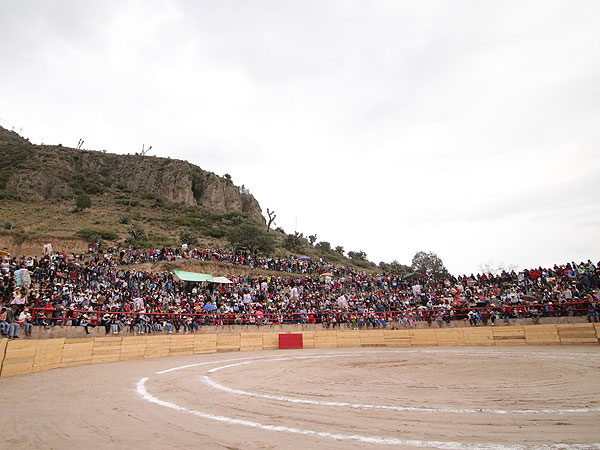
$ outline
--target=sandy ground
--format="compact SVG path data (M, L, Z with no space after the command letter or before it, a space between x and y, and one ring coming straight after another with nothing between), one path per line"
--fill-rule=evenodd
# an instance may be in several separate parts
M85 448L190 449L402 448L437 448L462 450L571 449L600 449L600 347L461 348L385 349L339 349L228 353L133 361L54 370L42 373L0 379L1 420L0 448L21 449L30 448L57 449Z

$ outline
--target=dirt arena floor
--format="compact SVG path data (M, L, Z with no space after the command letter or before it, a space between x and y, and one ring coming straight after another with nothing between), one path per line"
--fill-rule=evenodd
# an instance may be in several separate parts
M471 450L562 449L600 449L600 347L526 347L462 348L373 348L224 353L132 361L71 368L0 379L1 409L0 449L109 449L248 449L425 448Z

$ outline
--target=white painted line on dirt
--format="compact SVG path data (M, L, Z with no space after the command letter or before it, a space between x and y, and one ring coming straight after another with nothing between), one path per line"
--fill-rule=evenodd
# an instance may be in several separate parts
M256 356L250 357L236 358L225 360L220 360L197 363L186 365L176 367L156 372L157 375L169 373L185 369L190 368L207 365L218 364L225 362L237 361L248 360L253 360L264 359L268 360L274 358L274 355L268 355L264 356ZM347 352L345 353L337 353L334 355L342 355L363 354L376 353L374 352ZM289 356L289 354L279 354L276 356ZM320 357L326 357L325 355ZM309 358L307 357L301 357L304 358Z
M556 409L528 409L524 410L514 409L487 409L483 408L473 409L457 409L414 407L383 405L366 404L313 400L276 395L262 394L240 390L221 385L213 380L208 376L203 376L204 381L212 387L233 394L242 395L257 398L262 398L284 402L300 404L306 404L323 406L344 407L359 409L377 409L395 411L405 411L439 413L485 413L506 415L507 414L558 414L599 412L600 408L578 408ZM212 373L228 368L260 362L285 361L303 359L330 358L358 354L356 353L343 353L336 354L313 356L292 356L274 359L250 360L244 362L231 364L214 368L207 372Z
M429 412L432 413L480 413L503 414L528 414L551 413L559 414L570 413L583 413L600 411L600 408L589 408L567 409L554 410L550 409L534 410L513 410L491 409L457 409L413 407L367 404L360 404L344 402L322 401L274 395L255 393L231 388L222 385L216 382L207 376L203 376L204 381L213 388L233 394L241 395L258 398L262 398L284 402L302 404L306 404L323 406L344 407L359 409L377 409L395 411Z
M218 364L226 362L246 360L255 360L265 358L271 358L274 356L270 355L271 356L260 356L248 357L214 361L204 362L180 366L157 372L154 374L163 374L181 370L194 367L201 366L205 365Z
M421 448L435 448L445 450L525 450L529 449L544 450L600 450L600 444L562 444L526 446L520 445L509 445L489 443L479 444L471 444L456 442L430 441L390 438L356 435L348 435L295 428L283 426L267 425L247 420L225 417L186 408L173 403L161 400L151 395L147 390L145 384L149 378L143 378L138 381L136 389L139 395L147 401L158 405L205 419L234 425L238 425L270 431L291 433L314 436L345 441L353 441L372 444L398 445Z
M287 357L275 358L264 360L268 362L275 361L281 361L303 359L307 359L330 358L342 356L363 354L365 353L335 353L337 354L321 355L303 356ZM259 360L251 360L243 362L232 364L211 369L207 372L212 373L220 370L237 366L245 365L250 364L255 362L259 362Z
M331 355L353 355L379 353L396 353L400 354L421 353L431 353L435 354L442 353L450 353L460 355L494 355L518 357L523 355L520 353L500 351L490 348L488 352L474 351L469 351L450 349L420 349L406 349L402 350L394 349L364 352L354 352L336 353ZM226 360L211 361L180 366L157 372L155 374L163 374L204 365L216 364L225 362L246 360L259 359L266 359L273 358L273 355L267 355L265 356L260 356L237 358ZM597 356L596 354L588 353L580 353L576 356L560 355L561 359L565 358L572 359L581 356ZM554 356L552 353L544 352L527 352L527 356L534 355L549 355ZM285 354L277 356L287 356L290 354Z

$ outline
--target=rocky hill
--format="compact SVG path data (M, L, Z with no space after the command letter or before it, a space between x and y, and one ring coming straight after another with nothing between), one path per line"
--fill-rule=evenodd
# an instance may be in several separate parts
M166 202L189 207L200 206L219 213L236 212L244 213L259 224L265 222L259 203L250 193L234 185L231 179L218 176L185 161L141 155L120 155L96 151L80 150L61 146L35 145L15 133L0 127L0 198L10 198L35 202L69 198L81 193L95 195L117 190L133 192L154 196Z
M248 248L258 248L258 241L266 253L284 257L291 254L322 258L336 264L356 266L370 271L375 266L365 259L349 260L327 242L316 243L299 233L288 235L283 229L274 227L268 231L259 203L248 191L235 185L229 177L221 177L184 161L145 155L120 155L97 151L81 150L60 146L34 145L17 134L0 127L0 249L16 254L40 255L46 242L65 252L85 252L92 243L102 242L103 248L114 245L130 245L142 249L176 246L186 243L201 248L226 248L233 245ZM230 270L219 267L219 273L230 274ZM190 266L190 271L204 267Z

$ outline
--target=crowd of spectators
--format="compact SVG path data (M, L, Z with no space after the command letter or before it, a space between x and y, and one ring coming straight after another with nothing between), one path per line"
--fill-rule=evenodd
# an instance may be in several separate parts
M94 244L90 249L90 253L104 253L104 258L109 260L112 265L133 265L142 263L179 260L183 259L197 261L207 261L218 262L267 271L278 271L290 273L316 274L332 272L340 276L347 271L347 267L338 267L321 259L313 259L305 256L275 257L261 257L244 250L224 249L204 249L190 248L186 245L174 248L168 247L146 250L139 250L131 248L111 247L104 252L98 244Z
M392 323L410 328L417 320L444 326L458 320L472 326L495 325L498 320L508 323L511 319L584 315L590 321L598 321L600 266L590 261L491 274L438 277L427 273L408 276L368 274L350 267L338 267L321 260L307 258L259 258L231 250L199 249L169 248L146 251L116 248L104 253L92 248L88 254L70 254L50 252L41 257L4 257L1 264L0 295L0 333L17 339L21 328L29 335L34 326L82 326L88 333L90 327L103 326L107 333L120 333L126 328L135 333L152 333L195 332L200 326L232 324L260 325L278 323L318 323L325 327L385 327ZM229 284L181 282L173 273L142 270L136 265L143 262L168 261L185 258L219 262L281 272L281 276L267 275L229 277Z

